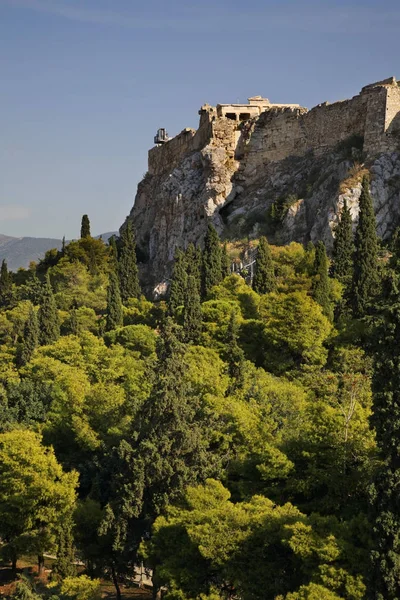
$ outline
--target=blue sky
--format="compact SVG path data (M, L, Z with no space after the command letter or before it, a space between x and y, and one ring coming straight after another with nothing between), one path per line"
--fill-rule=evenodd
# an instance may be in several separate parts
M286 0L204 0L200 1L165 0L0 0L0 233L17 236L78 237L81 214L89 213L93 234L117 229L132 207L138 182L147 168L147 154L157 127L166 127L171 135L187 126L196 127L200 104L245 101L248 96L261 94L277 102L294 102L310 107L326 100L333 101L353 96L366 84L393 75L400 77L400 0L318 1Z

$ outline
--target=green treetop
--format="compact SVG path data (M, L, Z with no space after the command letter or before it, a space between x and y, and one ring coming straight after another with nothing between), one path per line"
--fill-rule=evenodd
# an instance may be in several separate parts
M187 277L186 260L184 252L180 248L176 248L175 253L173 270L169 301L169 313L172 315L176 315L177 307L184 305L187 282Z
M57 307L49 277L47 274L42 296L42 300L38 312L39 338L40 345L47 345L53 343L59 338L60 332L60 325Z
M202 281L203 295L207 296L213 286L218 285L222 279L222 254L219 237L217 232L211 223L209 223L204 243L204 248L202 258Z
M35 309L31 306L28 317L24 327L23 338L17 357L19 365L22 366L29 362L39 342L39 329L37 315Z
M235 312L232 311L226 337L226 360L228 364L228 372L233 382L230 387L230 392L238 388L242 387L244 379L244 353L238 343L238 324Z
M353 269L353 257L354 247L353 243L352 220L349 208L348 210L346 199L341 213L341 217L335 231L335 236L333 254L333 262L332 275L344 285L345 289L349 288L351 284Z
M199 293L201 293L201 271L202 257L202 253L200 248L196 248L193 243L188 245L185 253L186 271L187 275L195 278Z
M372 298L376 295L378 283L378 271L377 258L378 248L376 232L376 223L372 200L369 189L369 182L368 177L364 176L362 184L362 189L359 201L359 221L356 232L355 239L354 266L351 295L351 300L354 316L358 318L365 316L369 304Z
M200 344L200 339L202 327L202 317L198 284L194 276L190 275L187 281L187 285L185 293L184 309L183 314L184 337L186 342L191 342L195 344Z
M117 275L112 271L109 277L109 284L107 292L107 307L106 330L110 331L122 326L123 322L123 310Z
M128 220L126 227L122 230L121 237L121 248L118 263L118 272L121 297L124 304L129 298L140 298L140 287L138 275L138 269L136 255L136 245L135 236L131 221Z
M82 216L81 227L81 239L85 238L90 237L91 233L90 232L90 222L87 214L86 214Z
M75 491L78 480L77 472L64 473L57 461L53 449L42 446L40 437L34 431L17 429L0 435L0 534L4 544L3 551L11 560L15 569L18 556L24 552L35 551L39 558L39 570L43 565L43 552L54 550L57 528L72 511L75 503Z
M257 256L255 264L255 271L253 281L253 289L259 294L264 294L272 292L276 289L276 282L271 252L267 238L263 236L260 239Z
M3 259L1 266L0 273L0 307L4 307L8 306L11 300L12 296L12 275L8 270L6 261Z
M313 296L316 302L322 307L324 315L328 317L331 321L333 317L332 306L330 299L330 289L328 273L328 261L325 246L323 242L319 241L316 246L315 253L313 286L312 287Z
M225 242L222 247L221 265L222 271L222 278L224 278L230 275L231 273L231 261L229 257L227 247L227 243Z
M397 290L391 296L390 301L384 309L375 340L375 363L373 379L373 406L372 423L375 429L377 442L382 462L373 486L371 495L372 513L372 526L374 545L372 556L372 568L370 576L370 598L376 600L398 600L400 596L400 522L399 501L400 479L400 348L399 344L400 328L400 296Z

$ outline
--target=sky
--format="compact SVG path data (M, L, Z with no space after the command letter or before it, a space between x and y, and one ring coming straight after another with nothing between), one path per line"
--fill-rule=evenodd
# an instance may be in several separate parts
M0 233L13 236L78 238L82 213L89 214L93 235L118 229L133 206L137 185L147 169L147 152L159 127L165 127L171 136L187 127L198 127L198 108L204 103L246 102L248 97L260 94L277 103L298 103L309 108L322 102L344 99L356 95L364 85L394 75L400 78L400 0L201 0L0 0Z

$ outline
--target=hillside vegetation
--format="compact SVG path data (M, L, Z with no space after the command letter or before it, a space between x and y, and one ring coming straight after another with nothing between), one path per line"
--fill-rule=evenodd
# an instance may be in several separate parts
M99 577L112 579L118 599L141 561L153 574L153 597L168 600L359 600L366 598L393 600L400 597L400 564L398 495L399 469L400 312L399 283L400 248L397 235L385 249L377 241L368 181L364 177L358 229L353 238L350 215L345 203L337 230L333 260L328 260L324 244L272 246L261 236L251 284L250 273L231 274L231 260L240 261L240 247L223 245L210 224L201 250L192 245L177 250L168 299L154 303L142 295L138 278L134 232L130 224L108 245L91 237L89 220L84 216L80 239L47 254L38 264L12 275L3 261L0 276L0 532L2 559L15 573L22 555L36 554L40 573L47 553L57 556L47 588L39 592L25 579L10 593L23 600L60 599L93 600L99 596ZM84 562L85 574L76 575L76 558Z

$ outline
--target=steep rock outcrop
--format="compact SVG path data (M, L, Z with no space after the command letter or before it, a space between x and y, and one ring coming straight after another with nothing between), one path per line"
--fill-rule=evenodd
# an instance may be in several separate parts
M134 206L129 217L135 224L144 282L148 290L168 278L176 246L185 247L191 242L201 244L209 218L213 221L220 233L229 239L267 234L271 242L284 244L294 240L302 242L324 240L328 248L332 246L334 229L345 197L356 223L362 175L368 170L371 175L371 189L376 209L378 235L387 238L399 223L400 213L400 86L394 78L364 87L360 94L347 101L321 105L309 111L297 105L275 105L260 97L250 97L248 105L204 105L199 112L200 122L198 131L187 129L162 145L152 148L149 153L149 170L139 185Z

